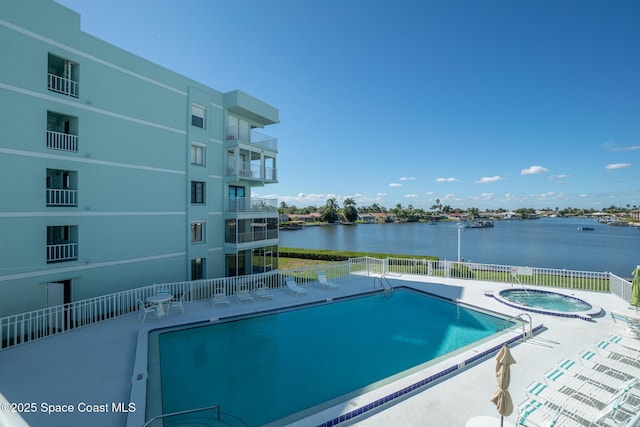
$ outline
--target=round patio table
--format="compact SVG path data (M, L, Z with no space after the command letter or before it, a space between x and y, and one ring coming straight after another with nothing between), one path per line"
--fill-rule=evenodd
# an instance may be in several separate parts
M173 294L157 294L147 297L145 301L149 303L155 304L157 316L160 317L165 316L166 312L164 308L164 303L169 301L173 298Z

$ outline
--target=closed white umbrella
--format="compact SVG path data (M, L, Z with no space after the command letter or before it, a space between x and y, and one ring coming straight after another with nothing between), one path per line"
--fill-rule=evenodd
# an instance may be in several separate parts
M510 365L517 363L513 358L507 345L505 344L496 356L496 376L498 387L491 399L492 402L496 405L498 412L501 416L501 427L503 424L505 416L509 416L513 411L513 403L510 395L508 391L510 380Z

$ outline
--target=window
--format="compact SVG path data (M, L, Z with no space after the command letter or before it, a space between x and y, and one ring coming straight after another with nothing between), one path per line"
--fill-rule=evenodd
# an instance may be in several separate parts
M191 203L198 204L205 204L205 182L193 181L191 183Z
M239 118L231 115L229 115L227 121L227 140L240 140L246 142L251 142L250 137L250 126L248 121Z
M205 278L205 270L206 258L198 258L191 260L191 280L197 280Z
M191 223L191 243L199 243L204 242L204 222L195 222Z
M245 201L245 188L237 186L229 186L229 211L233 212L244 211L246 210Z
M194 126L205 129L205 118L206 108L193 104L192 105L192 109L191 122L192 126Z
M200 144L192 143L191 148L191 165L205 166L205 146Z

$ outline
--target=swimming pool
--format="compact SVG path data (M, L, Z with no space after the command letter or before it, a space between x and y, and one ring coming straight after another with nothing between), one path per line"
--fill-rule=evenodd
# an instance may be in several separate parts
M508 305L527 311L564 317L577 317L585 320L589 320L600 313L601 309L581 299L574 296L543 290L526 288L512 288L500 291L495 297L500 301Z
M153 375L152 359L157 359L161 380L159 384L163 413L217 404L226 415L239 418L248 425L289 422L325 408L338 400L363 393L421 369L432 361L496 334L497 327L505 322L502 318L470 309L414 291L398 289L389 297L378 294L253 317L235 318L212 325L188 327L177 330L152 332L158 351L157 356L149 353L149 376ZM150 389L149 400L155 394Z

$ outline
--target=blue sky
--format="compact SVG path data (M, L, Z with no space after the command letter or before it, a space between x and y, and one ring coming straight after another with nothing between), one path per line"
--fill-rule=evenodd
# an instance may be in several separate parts
M280 109L280 123L263 131L279 140L278 169L279 183L256 189L255 196L275 198L295 206L324 205L328 197L353 198L360 207L376 203L389 208L398 205L429 209L437 200L454 208L498 209L631 206L640 205L640 54L640 3L634 0L603 1L423 0L407 1L329 0L127 0L57 0L80 14L84 31L223 92L240 89Z

